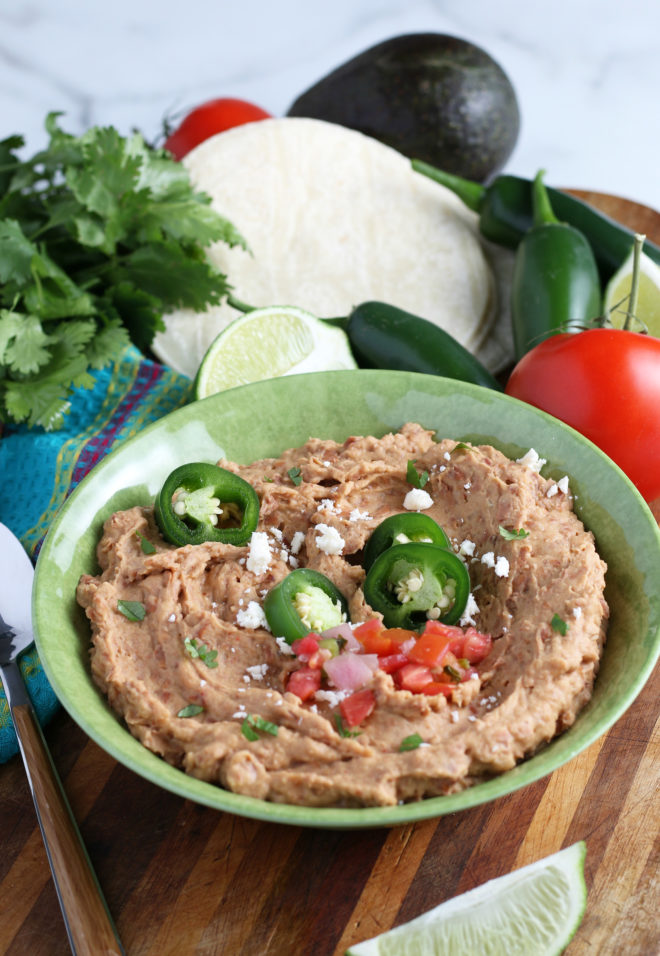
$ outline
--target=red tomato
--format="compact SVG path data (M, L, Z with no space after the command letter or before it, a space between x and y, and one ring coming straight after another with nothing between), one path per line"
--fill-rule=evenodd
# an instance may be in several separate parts
M311 632L303 638L298 639L293 642L291 646L296 656L302 659L308 659L313 655L319 651L319 636Z
M192 110L184 119L177 129L170 134L164 144L164 148L170 151L177 160L181 159L196 146L213 135L234 127L262 119L271 118L271 115L260 107L245 101L233 98L217 98L204 103Z
M375 697L373 691L369 689L364 689L355 692L340 702L339 709L344 722L350 727L356 726L362 723L372 712L375 706Z
M415 693L421 693L424 686L434 680L429 667L421 664L409 663L396 671L394 677L395 681L400 688Z
M386 673L393 673L409 662L407 655L402 653L395 653L379 657L378 667Z
M457 625L447 625L437 621L429 620L426 624L423 633L445 636L450 639L449 650L457 656L462 656L461 653L465 639L465 631Z
M321 683L321 670L304 667L291 673L287 681L286 690L293 693L303 701L307 700L311 697L320 689Z
M577 333L553 335L525 354L513 370L506 387L506 393L546 411L570 425L591 440L621 467L648 502L660 497L660 339L648 335L616 329L593 329Z
M451 640L450 636L425 631L420 637L408 653L409 660L434 668L442 666L442 664L450 646Z
M492 648L492 638L490 634L486 634L479 632L473 627L468 627L466 631L461 654L456 656L466 659L471 664L475 664L483 661Z
M378 635L384 630L384 626L379 618L370 618L354 628L353 632L356 639L362 643L368 638Z
M421 693L427 696L435 696L442 693L447 697L450 697L457 684L437 681L432 681L421 687Z

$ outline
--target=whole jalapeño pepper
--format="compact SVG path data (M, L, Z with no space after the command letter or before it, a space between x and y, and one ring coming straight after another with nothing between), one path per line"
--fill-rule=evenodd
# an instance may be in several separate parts
M483 236L499 245L515 248L533 224L533 182L528 179L507 174L498 176L486 186L443 171L414 158L411 163L415 170L452 190L468 207L479 215L479 227ZM572 225L583 233L591 245L604 283L615 273L629 253L635 233L598 210L585 201L562 190L548 187L548 194L555 214L563 221ZM646 240L644 252L660 265L660 246Z
M534 223L517 248L514 264L511 295L511 312L515 354L516 360L552 333L578 330L590 325L598 318L601 306L601 289L597 265L589 243L581 232L570 225L559 221L554 214L542 178L543 174L539 171L534 182Z
M443 548L450 548L450 542L445 532L429 515L408 512L393 515L385 519L374 529L365 546L362 563L363 568L368 571L378 556L393 545L414 542L422 542L431 543Z
M384 551L377 557L366 576L363 587L365 599L372 608L381 613L385 627L416 630L424 626L428 620L438 620L445 624L455 624L460 618L467 604L470 588L469 575L463 563L453 552L429 543L416 542L405 544L396 544Z
M299 568L291 572L269 591L264 600L263 609L272 634L276 637L282 637L289 643L304 637L310 632L321 633L348 620L348 605L346 599L330 579L321 573L309 568Z
M155 518L164 538L179 547L211 540L240 546L247 544L258 523L260 503L257 493L249 483L236 474L213 464L202 462L193 462L178 467L167 477L155 501Z

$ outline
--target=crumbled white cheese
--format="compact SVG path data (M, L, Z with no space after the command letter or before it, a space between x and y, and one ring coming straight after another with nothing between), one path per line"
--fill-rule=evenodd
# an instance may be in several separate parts
M330 513L336 513L337 509L335 503L332 499L326 498L321 500L320 504L317 507L317 511L326 511Z
M364 520L368 520L372 517L367 511L361 511L357 508L355 508L350 512L349 519L350 522L356 522Z
M268 529L273 537L275 537L280 543L283 539L283 534L281 530L275 526L273 526Z
M490 551L483 554L481 558L481 563L488 567L493 568L495 567L495 556L493 551Z
M207 682L205 679L200 679L200 687L202 687L206 686Z
M516 459L516 462L524 465L528 467L533 471L540 472L541 468L546 464L547 460L540 457L534 448L530 448L522 458Z
M264 611L260 604L255 601L248 601L247 608L237 611L236 622L239 627L251 629L263 628L270 631Z
M445 460L449 461L451 460L451 456L449 452L445 452L443 456Z
M331 708L337 707L342 700L349 696L352 692L351 690L340 690L336 691L328 690L317 690L314 696L316 700L327 702Z
M460 624L463 626L470 624L475 625L474 616L479 613L479 609L473 594L469 593L466 606L460 619Z
M169 623L170 622L174 622L176 620L176 616L173 612L168 618Z
M495 568L494 568L496 576L501 577L508 577L510 569L509 560L504 556L498 556L498 557L495 563Z
M301 531L296 531L293 536L290 547L292 554L297 555L305 539L305 534Z
M574 618L578 619L581 618L582 614L582 608L579 606L575 606L572 611Z
M469 481L464 484L464 488L466 491L470 490L471 486L471 482Z
M270 564L271 554L266 532L252 532L250 541L249 554L246 564L247 568L254 573L259 576L267 570Z
M340 555L343 551L345 541L336 528L320 522L316 527L317 536L316 541L317 546L320 550L329 555Z
M464 539L461 543L459 547L459 553L468 556L473 556L475 551L475 543L469 539Z
M433 500L429 494L425 490L417 488L412 488L406 495L404 499L403 506L406 510L413 511L421 511L426 510L433 505Z
M297 568L299 564L299 562L297 558L292 555L289 555L288 559L289 563L293 568Z
M567 475L564 475L557 483L558 487L561 492L565 494L569 493L569 479Z
M268 670L268 663L263 663L261 664L254 665L246 667L246 670L250 677L256 680L263 679L265 675Z
M459 714L457 710L452 710L450 713L450 719L452 723L454 723L458 722L459 718Z

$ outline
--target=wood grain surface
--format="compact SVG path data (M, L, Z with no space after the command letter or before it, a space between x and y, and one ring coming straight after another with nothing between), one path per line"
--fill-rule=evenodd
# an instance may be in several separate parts
M340 956L349 945L409 920L450 897L582 839L587 840L587 914L566 953L572 956L650 956L660 952L658 865L660 861L658 770L660 763L660 671L658 667L635 702L609 732L566 766L521 791L474 809L407 826L359 831L323 831L251 821L194 804L160 789L121 766L90 740L62 710L47 727L46 737L128 956ZM0 767L0 953L10 956L62 956L70 951L20 758ZM660 243L660 213L623 200L592 193L582 195L621 221Z

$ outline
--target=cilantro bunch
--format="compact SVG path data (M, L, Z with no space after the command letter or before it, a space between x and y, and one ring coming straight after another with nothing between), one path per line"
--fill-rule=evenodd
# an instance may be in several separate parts
M46 118L49 146L26 161L16 153L25 143L19 135L0 141L0 422L23 422L49 430L61 428L73 387L93 387L91 371L109 364L130 341L146 352L158 330L164 329L163 314L179 306L200 311L221 301L229 290L226 278L207 261L206 246L218 240L245 247L245 242L232 224L211 209L209 197L193 190L186 170L165 151L151 149L137 133L125 139L113 128L94 127L78 137L63 132L59 127L56 112Z

